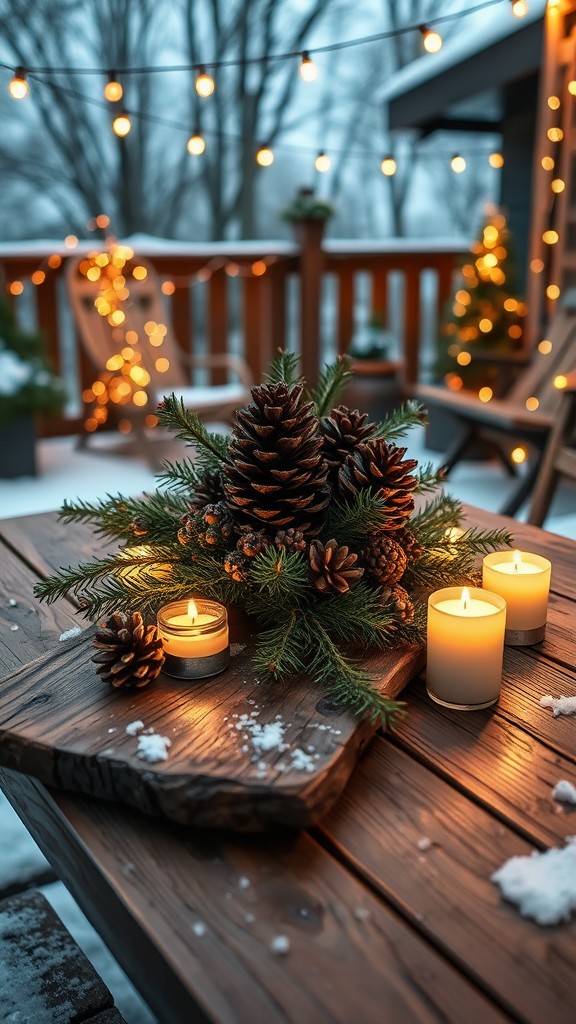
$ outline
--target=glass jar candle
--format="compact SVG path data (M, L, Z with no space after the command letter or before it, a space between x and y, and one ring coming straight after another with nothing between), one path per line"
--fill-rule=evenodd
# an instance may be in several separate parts
M164 606L158 611L157 622L165 654L164 672L173 677L185 679L201 679L217 675L228 667L230 657L228 621L226 607L215 601L199 599L176 601Z
M545 557L522 551L498 551L486 555L483 560L483 585L488 590L502 596L506 601L507 609L505 643L512 646L531 645L542 641L545 636L551 573L551 562Z

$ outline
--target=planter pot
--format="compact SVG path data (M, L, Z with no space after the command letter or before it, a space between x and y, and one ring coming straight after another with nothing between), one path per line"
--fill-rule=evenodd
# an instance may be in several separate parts
M351 365L353 375L346 387L341 400L351 408L356 408L363 412L367 412L371 420L379 420L399 406L404 398L400 381L398 379L399 364L393 361L369 360L354 360Z
M35 426L33 416L23 414L5 422L0 421L0 478L9 479L24 476L36 476L35 441Z

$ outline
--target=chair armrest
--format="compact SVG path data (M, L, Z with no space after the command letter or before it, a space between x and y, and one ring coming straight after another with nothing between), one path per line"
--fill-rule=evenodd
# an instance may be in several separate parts
M254 383L252 372L245 361L240 357L228 353L201 355L194 355L183 353L183 360L188 366L193 367L206 368L210 369L223 367L229 369L235 373L243 385L248 389L252 387Z

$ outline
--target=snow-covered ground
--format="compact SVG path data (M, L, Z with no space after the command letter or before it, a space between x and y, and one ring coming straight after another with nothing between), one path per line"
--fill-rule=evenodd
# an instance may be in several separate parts
M58 439L40 443L38 450L40 474L38 478L0 482L0 518L58 509L64 498L96 499L106 493L134 494L154 488L154 476L142 460L107 454L95 454L75 451L73 439ZM56 882L44 887L43 891L113 993L119 1009L129 1024L152 1024L153 1017L111 955L89 924L61 882ZM45 870L47 865L39 850L5 799L0 795L0 887ZM474 462L460 464L451 477L448 487L458 498L496 512L505 499L511 484L495 464ZM576 539L576 488L565 487L559 494L546 525L550 530ZM422 461L439 460L439 454L425 451L423 430L419 428L412 432L409 442L410 454Z

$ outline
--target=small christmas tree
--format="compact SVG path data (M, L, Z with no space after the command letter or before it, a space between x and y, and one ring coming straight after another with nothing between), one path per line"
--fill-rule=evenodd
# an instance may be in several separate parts
M490 397L498 381L498 366L490 363L490 354L499 355L515 352L522 348L523 322L528 307L517 297L517 273L512 244L505 217L501 212L491 211L477 240L471 245L471 255L462 266L460 278L448 306L438 342L436 372L452 390L469 389L485 389L483 397Z

